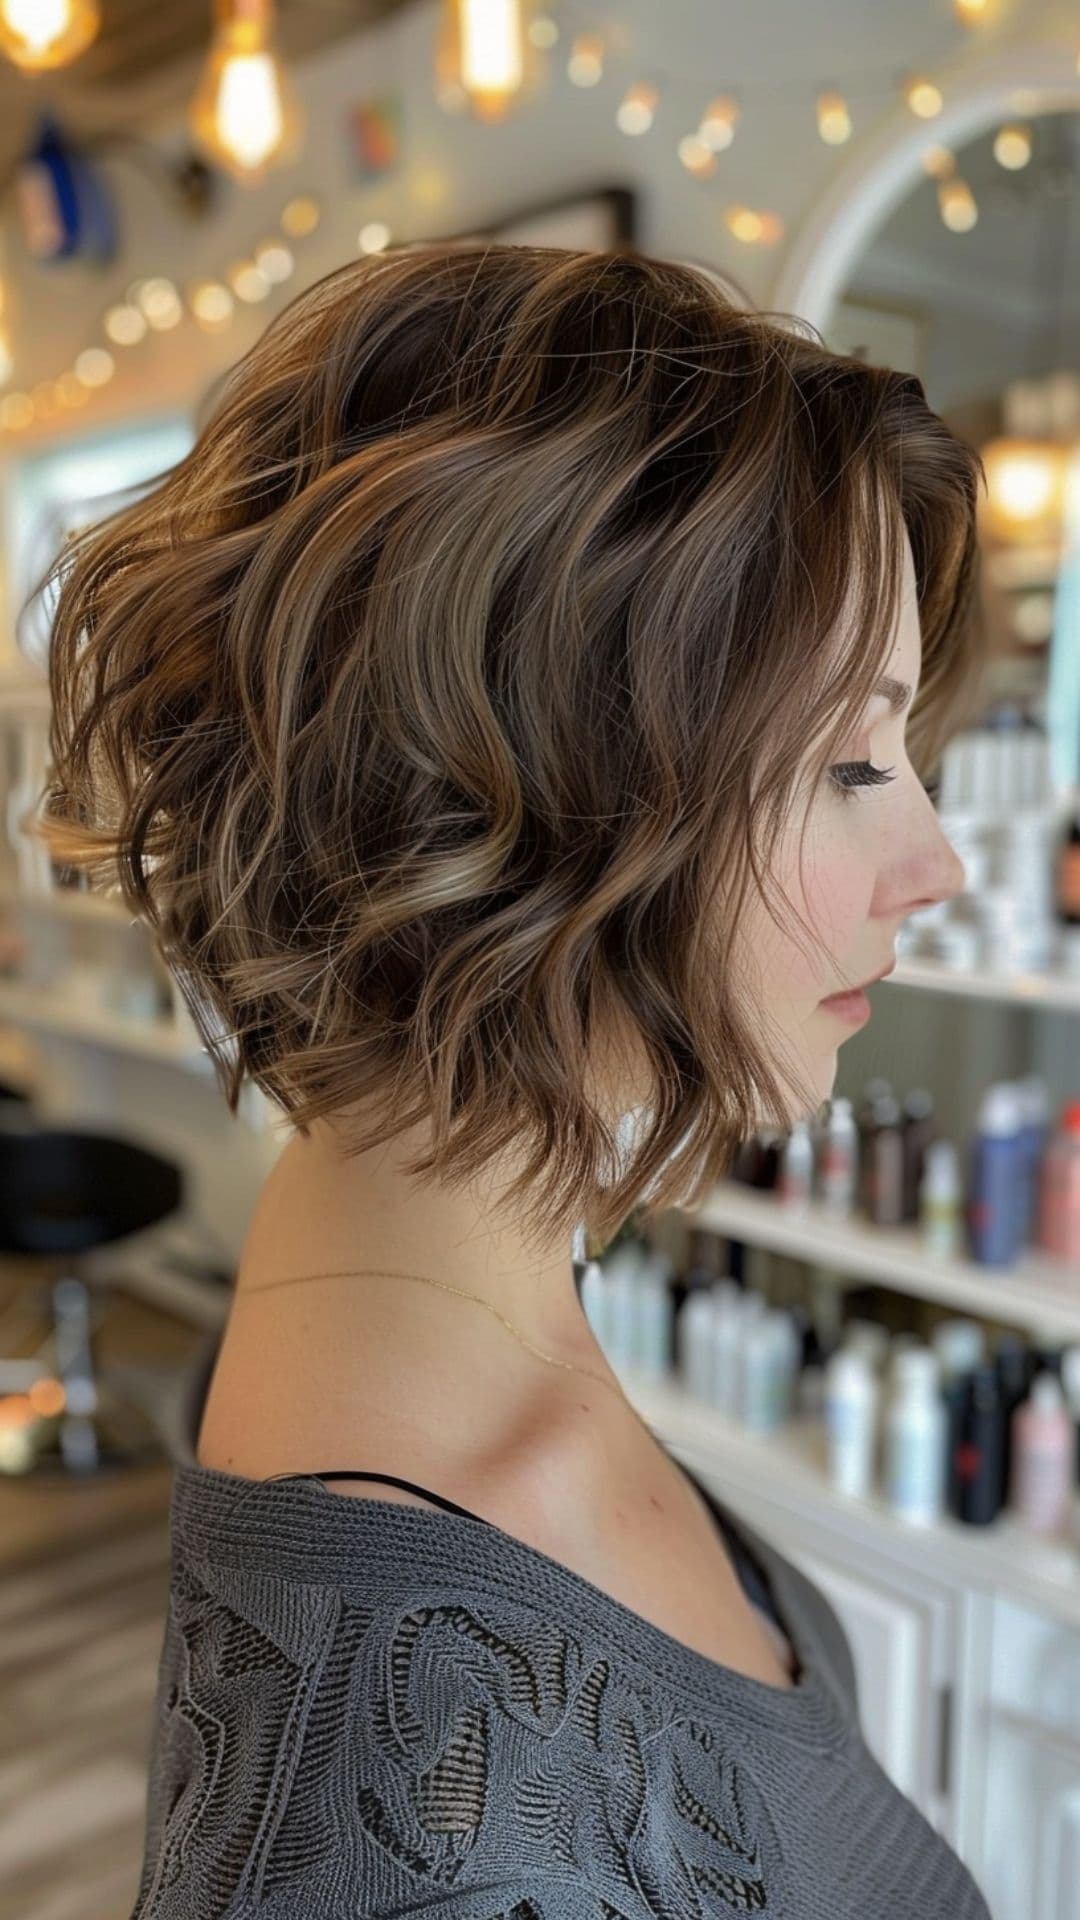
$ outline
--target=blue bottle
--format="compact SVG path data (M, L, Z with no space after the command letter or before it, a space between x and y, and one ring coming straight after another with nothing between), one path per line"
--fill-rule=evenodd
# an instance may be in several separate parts
M971 1255L978 1264L994 1267L1009 1267L1016 1261L1024 1245L1027 1159L1024 1125L1024 1104L1015 1082L993 1083L984 1094L979 1113L977 1130L971 1144L967 1221Z
M1025 1249L1034 1240L1039 1173L1048 1133L1049 1101L1046 1083L1040 1075L1030 1075L1016 1083L1022 1102L1022 1135L1025 1170L1022 1199L1021 1250Z

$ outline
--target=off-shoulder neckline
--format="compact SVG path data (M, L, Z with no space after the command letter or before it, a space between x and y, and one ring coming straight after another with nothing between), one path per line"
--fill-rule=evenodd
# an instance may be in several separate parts
M796 1655L800 1674L791 1686L778 1687L713 1659L639 1613L569 1566L483 1517L366 1496L336 1497L312 1473L253 1479L203 1464L187 1451L174 1459L171 1522L175 1547L185 1542L220 1562L318 1584L377 1578L380 1587L414 1578L451 1588L482 1589L534 1606L605 1643L671 1695L820 1749L836 1746L851 1730L851 1716L805 1603L805 1580L784 1557L678 1461L717 1519L764 1574L782 1627Z

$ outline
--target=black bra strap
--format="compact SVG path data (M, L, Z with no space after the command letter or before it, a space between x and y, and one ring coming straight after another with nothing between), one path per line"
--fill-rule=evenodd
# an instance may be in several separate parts
M781 1624L771 1592L756 1563L728 1524L725 1516L699 1480L680 1462L675 1463L703 1496L714 1516L721 1536L726 1540L741 1584L753 1602L764 1609L777 1624ZM496 1524L458 1503L419 1484L392 1474L369 1473L357 1470L333 1470L319 1473L283 1473L271 1476L271 1480L305 1479L327 1480L366 1479L386 1482L416 1493L445 1510L478 1521L490 1527Z
M416 1483L396 1475L343 1470L335 1470L310 1474L287 1474L271 1476L276 1479L289 1478L314 1478L320 1480L369 1479L387 1482L416 1493L434 1502L442 1508L453 1513L481 1521L486 1525L493 1525L490 1521L448 1498Z

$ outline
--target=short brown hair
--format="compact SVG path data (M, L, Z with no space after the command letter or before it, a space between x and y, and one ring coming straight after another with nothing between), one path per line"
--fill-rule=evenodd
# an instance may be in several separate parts
M823 773L872 689L892 639L907 527L917 578L924 662L908 750L925 778L962 713L978 655L975 582L978 454L931 409L918 379L829 351L812 328L734 305L705 269L637 253L456 242L399 248L342 266L296 297L228 374L192 450L135 502L72 537L54 567L59 583L49 659L52 763L39 831L57 858L111 882L152 926L211 1054L231 1112L248 1076L303 1129L359 1100L386 1101L382 1124L348 1141L356 1151L430 1118L434 1150L411 1168L462 1183L514 1141L530 1150L513 1190L544 1233L581 1220L603 1242L640 1202L671 1203L694 1167L702 1194L762 1117L784 1111L757 1010L740 1003L728 938L750 879L768 896L767 861L810 741L830 727L816 764ZM586 1065L609 1017L631 1023L655 1081L653 1124L623 1177L605 1190L614 1117L590 1097ZM835 628L856 576L860 586L838 659Z

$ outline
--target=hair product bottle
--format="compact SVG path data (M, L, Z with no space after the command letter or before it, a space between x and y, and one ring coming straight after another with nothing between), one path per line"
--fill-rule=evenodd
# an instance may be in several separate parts
M1065 1142L1059 1124L1049 1133L1039 1169L1035 1227L1035 1242L1042 1252L1058 1254L1062 1242L1061 1215L1062 1176L1064 1162Z
M804 1342L804 1331L797 1313L788 1308L778 1308L774 1325L775 1391L776 1424L780 1425L791 1419L795 1408L798 1378Z
M947 1511L956 1518L960 1517L963 1496L964 1454L970 1402L971 1374L967 1372L942 1376L941 1397L946 1420L945 1441L944 1497Z
M747 1427L756 1432L774 1432L790 1417L793 1383L800 1343L791 1317L784 1309L774 1308L756 1316L743 1347L743 1366L741 1392L741 1418Z
M1017 1512L1034 1531L1052 1534L1064 1529L1068 1520L1075 1444L1072 1426L1060 1380L1052 1372L1042 1371L1035 1375L1028 1399L1015 1410L1014 1419L1011 1501Z
M1080 1492L1080 1344L1074 1344L1065 1349L1062 1356L1061 1376L1063 1388L1071 1418L1074 1424L1076 1441L1074 1476L1076 1483L1075 1491Z
M946 1414L945 1469L945 1503L950 1514L961 1517L967 1462L964 1450L967 1438L972 1376L974 1369L984 1359L985 1335L979 1322L960 1316L949 1316L936 1326L931 1336L931 1346L938 1359L941 1379L941 1394Z
M803 1335L802 1354L795 1384L793 1412L799 1417L811 1420L821 1420L824 1415L825 1371L828 1356L816 1321L811 1319Z
M877 1107L880 1098L893 1095L891 1083L884 1076L873 1076L864 1083L861 1097L855 1112L858 1141L858 1167L857 1198L858 1210L868 1219L871 1214L871 1199L870 1190L872 1169L870 1151L870 1144L878 1122Z
M928 1250L943 1257L951 1256L963 1247L963 1196L958 1154L951 1139L941 1138L928 1143L919 1193L919 1213L922 1239Z
M824 1101L808 1116L807 1124L812 1150L812 1194L817 1195L819 1191L825 1141L827 1137L831 1116L833 1101L831 1097Z
M673 1303L669 1287L674 1271L670 1257L657 1247L650 1247L636 1279L635 1320L632 1364L637 1367L645 1378L658 1381L666 1377L670 1369L673 1326Z
M1060 1181L1059 1200L1060 1210L1059 1227L1062 1238L1061 1248L1064 1259L1072 1265L1080 1265L1080 1101L1070 1101L1065 1106L1061 1117L1060 1132L1064 1136L1060 1165Z
M1002 1452L1001 1505L1007 1501L1012 1469L1012 1454L1013 1416L1018 1405L1027 1397L1033 1372L1033 1358L1023 1336L1016 1334L1000 1334L995 1342L994 1361L997 1370L1003 1411L1003 1445Z
M804 1207L811 1200L813 1188L813 1149L808 1123L800 1118L792 1126L782 1152L777 1187L777 1196L781 1204L792 1207Z
M1026 1248L1035 1237L1040 1168L1047 1141L1049 1100L1046 1084L1041 1076L1032 1074L1016 1083L1021 1102L1021 1140L1023 1167L1019 1237L1021 1248Z
M597 1260L587 1260L580 1279L579 1296L586 1319L600 1345L606 1352L610 1337L607 1325L607 1309L608 1291L603 1271Z
M863 1186L868 1218L876 1225L895 1226L903 1221L904 1154L900 1104L891 1092L879 1095L874 1105L871 1126L864 1139L865 1175Z
M634 1367L637 1363L636 1344L636 1327L639 1284L645 1266L646 1252L640 1240L628 1237L619 1241L605 1257L603 1264L607 1291L607 1312L605 1320L609 1338L605 1356L614 1368Z
M971 1373L966 1422L956 1461L959 1496L958 1518L970 1525L989 1525L998 1515L1001 1505L1002 1459L1004 1448L1004 1410L996 1367L989 1362L975 1366Z
M711 1376L710 1403L726 1417L733 1420L738 1417L741 1389L743 1294L737 1289L734 1294L722 1293L716 1299L711 1328Z
M857 1196L859 1148L858 1134L851 1100L843 1096L836 1096L830 1103L827 1124L821 1143L819 1194L823 1208L832 1215L847 1218L854 1214Z
M674 1319L676 1325L689 1296L698 1289L708 1289L720 1275L721 1269L719 1253L720 1237L709 1230L691 1229L688 1234L686 1263L682 1270L673 1275L670 1286Z
M940 1372L936 1354L928 1347L912 1344L895 1353L884 1426L886 1497L895 1514L914 1524L931 1524L940 1517L944 1501L946 1412L940 1393Z
M915 1087L906 1092L902 1105L902 1219L909 1222L918 1220L920 1211L920 1190L927 1152L935 1134L934 1101L932 1093L925 1088Z
M833 1354L826 1367L825 1408L828 1472L832 1484L847 1495L865 1498L871 1494L874 1485L879 1397L879 1381L873 1366L864 1354L854 1349L842 1347Z
M712 1340L714 1307L710 1288L698 1287L693 1290L685 1301L676 1323L676 1342L678 1370L689 1393L706 1404L710 1401L712 1390Z
M748 1350L755 1345L759 1327L770 1309L765 1296L759 1289L745 1289L738 1304L737 1339L734 1358L735 1375L733 1405L732 1410L735 1418L743 1420L746 1400L745 1382L748 1370Z
M771 1309L755 1316L747 1331L742 1347L740 1415L743 1424L751 1430L761 1432L769 1430L776 1424L774 1376L776 1371L774 1313Z
M1023 1113L1020 1098L1013 1082L997 1082L987 1088L980 1106L977 1129L971 1144L970 1177L967 1200L967 1218L971 1255L978 1264L994 1267L1012 1266L1021 1250L1021 1198L1024 1175Z
M1040 1168L1036 1235L1037 1243L1042 1250L1063 1259L1080 1258L1075 1251L1080 1240L1080 1101L1069 1101L1062 1107L1056 1127L1047 1141Z

